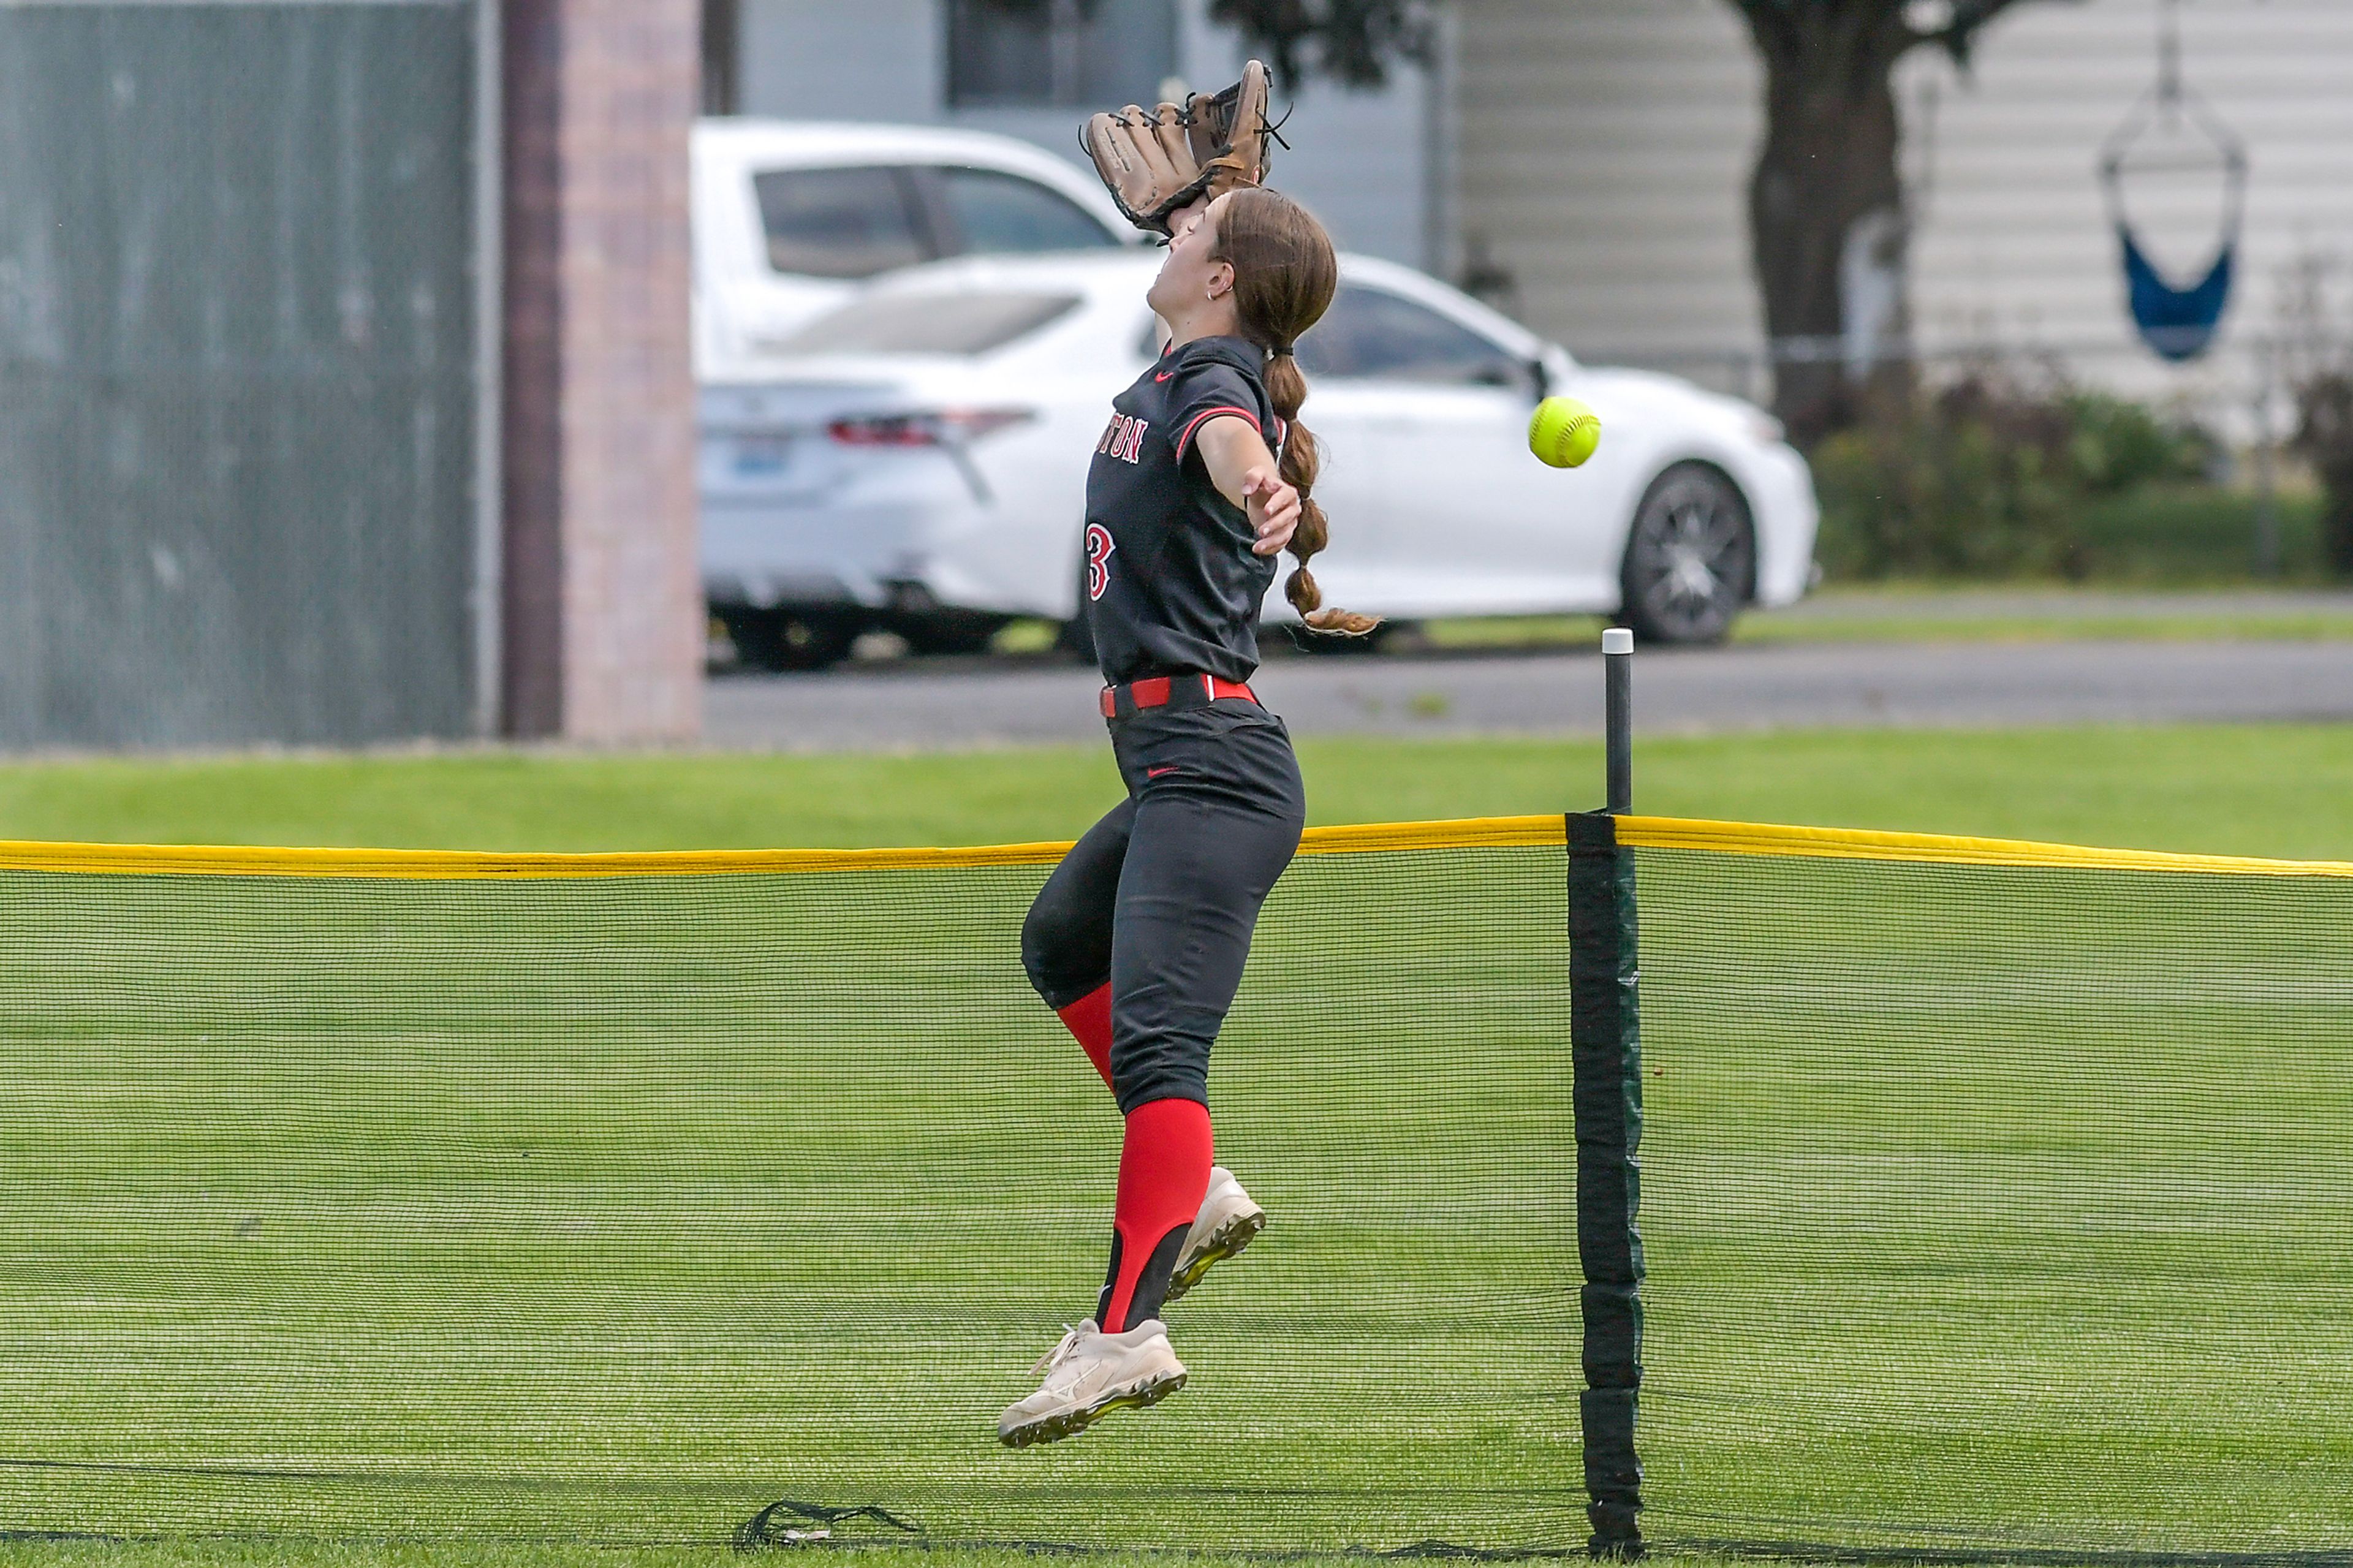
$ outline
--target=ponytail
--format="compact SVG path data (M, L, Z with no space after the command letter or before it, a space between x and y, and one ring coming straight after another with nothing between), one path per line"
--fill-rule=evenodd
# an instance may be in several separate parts
M1292 351L1293 342L1321 319L1338 288L1338 262L1327 234L1313 216L1288 197L1261 186L1249 186L1221 196L1213 256L1235 268L1234 295L1241 333L1266 352L1263 378L1270 403L1284 427L1279 453L1279 477L1296 489L1302 501L1299 523L1287 547L1299 563L1283 584L1285 597L1314 632L1361 637L1379 626L1378 618L1325 606L1306 563L1328 544L1328 520L1310 493L1321 466L1317 440L1296 419L1308 388Z
M1284 595L1312 631L1345 636L1364 636L1378 626L1379 619L1342 609L1323 607L1321 592L1306 563L1329 542L1327 516L1310 494L1320 470L1320 451L1314 434L1297 421L1308 390L1304 377L1288 346L1270 352L1263 374L1272 409L1284 426L1279 458L1279 477L1296 489L1301 497L1300 520L1287 547L1298 563L1284 583Z

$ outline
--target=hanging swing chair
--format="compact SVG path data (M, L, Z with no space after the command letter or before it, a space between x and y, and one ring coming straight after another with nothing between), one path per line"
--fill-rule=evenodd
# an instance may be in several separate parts
M2229 300L2243 215L2248 163L2243 143L2181 79L2177 0L2165 0L2160 25L2158 80L2136 104L2104 144L2097 170L2109 215L2118 237L2131 316L2141 339L2158 355L2176 363L2196 358L2211 345ZM2186 286L2178 285L2159 270L2133 230L2122 195L2127 168L2131 174L2221 172L2223 190L2223 218L2216 250L2202 277ZM2155 132L2180 141L2185 131L2193 143L2135 156L2134 148Z

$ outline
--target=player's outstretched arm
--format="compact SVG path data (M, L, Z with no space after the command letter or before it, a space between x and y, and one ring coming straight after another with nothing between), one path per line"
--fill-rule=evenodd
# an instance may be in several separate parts
M1276 458L1257 429L1237 414L1212 417L1202 424L1195 437L1210 479L1222 495L1244 510L1256 534L1253 552L1263 556L1278 553L1289 542L1299 522L1302 500L1296 489L1280 479Z

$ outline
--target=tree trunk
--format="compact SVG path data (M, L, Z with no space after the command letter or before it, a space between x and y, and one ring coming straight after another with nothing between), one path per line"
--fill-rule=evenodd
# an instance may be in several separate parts
M1775 356L1775 410L1801 448L1855 421L1870 390L1909 386L1909 368L1899 360L1849 367L1844 349L1876 342L1883 349L1904 334L1903 281L1906 220L1897 159L1900 132L1891 77L1896 61L1914 41L1899 6L1832 0L1828 4L1748 13L1767 73L1767 134L1751 178L1749 195L1752 253ZM1854 315L1857 275L1882 295L1879 331Z

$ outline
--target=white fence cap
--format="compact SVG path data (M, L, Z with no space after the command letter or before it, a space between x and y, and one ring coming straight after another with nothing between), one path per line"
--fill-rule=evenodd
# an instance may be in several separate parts
M1610 627L1603 630L1601 637L1601 648L1604 655L1630 655L1633 650L1634 637L1631 629L1621 627Z

